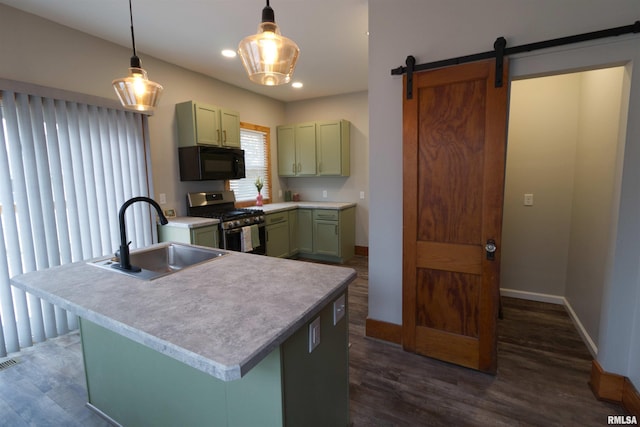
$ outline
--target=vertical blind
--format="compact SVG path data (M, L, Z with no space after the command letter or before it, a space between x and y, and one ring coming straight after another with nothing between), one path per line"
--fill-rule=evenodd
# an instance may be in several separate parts
M257 195L257 190L255 184L256 179L259 177L263 180L264 186L261 191L264 198L270 198L270 186L268 168L268 147L266 133L257 130L241 129L240 133L241 147L245 152L245 162L246 178L238 180L234 180L230 181L230 187L234 192L237 201L242 201L255 200Z
M0 92L0 116L2 124L0 135L0 341L0 357L76 328L78 319L66 311L10 285L10 278L16 275L113 253L119 244L118 210L123 202L133 196L149 196L148 142L145 137L146 119L141 114L4 90ZM139 203L127 209L127 225L134 248L151 244L155 237L149 207Z

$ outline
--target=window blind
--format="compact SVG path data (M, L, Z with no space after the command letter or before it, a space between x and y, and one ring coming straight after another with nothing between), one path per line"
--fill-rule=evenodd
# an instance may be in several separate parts
M257 195L257 189L255 185L255 180L259 177L263 180L264 186L261 191L264 198L270 198L270 186L268 168L268 154L266 137L266 133L260 131L245 129L241 129L240 133L241 147L245 152L245 162L246 178L238 180L234 180L230 181L230 187L234 192L237 201L242 201L255 200Z
M148 196L150 190L147 175L149 170L148 143L145 138L146 118L140 114L109 108L3 90L0 99L0 117L2 125L0 136L0 356L77 328L77 319L69 313L19 289L10 286L10 277L20 274L113 253L119 245L118 210L122 203L132 196ZM127 210L127 225L134 248L152 244L155 234L150 209L140 204L136 204Z

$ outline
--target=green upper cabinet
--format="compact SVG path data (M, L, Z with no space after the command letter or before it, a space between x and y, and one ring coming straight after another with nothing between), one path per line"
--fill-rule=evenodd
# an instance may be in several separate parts
M278 166L278 172L279 176L296 176L295 136L295 126L278 126L277 131Z
M316 122L316 142L318 171L318 175L325 176L350 176L350 123L344 119L339 121Z
M278 162L278 172L279 176L287 177L296 176L312 176L316 175L316 127L315 122L311 122L294 125L278 126L277 130Z
M227 147L240 148L240 124L239 113L235 111L207 104L191 101L176 104L176 110L178 129L178 146L209 145Z
M309 122L278 127L278 175L284 177L301 176L348 176L350 172L350 136L350 123L344 119L335 121Z
M295 125L295 138L297 169L296 176L311 176L316 175L316 126L315 122L312 122Z
M224 147L241 148L240 135L240 122L239 113L235 111L222 108L220 112L221 140L221 145Z

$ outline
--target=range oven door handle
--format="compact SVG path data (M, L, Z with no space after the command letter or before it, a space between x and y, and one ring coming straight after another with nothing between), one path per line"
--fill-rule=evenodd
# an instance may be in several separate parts
M239 233L242 231L242 227L238 227L240 228L228 229L223 230L224 233L228 235L230 234L234 234ZM265 226L265 224L263 223L259 224L255 224L260 228L266 227Z

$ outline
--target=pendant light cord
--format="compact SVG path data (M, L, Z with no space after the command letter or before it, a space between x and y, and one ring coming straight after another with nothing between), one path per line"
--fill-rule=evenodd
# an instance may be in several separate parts
M134 31L132 13L132 4L131 0L129 0L130 12L131 35L132 40L133 52L133 56L136 57L137 57L136 52L135 42Z

